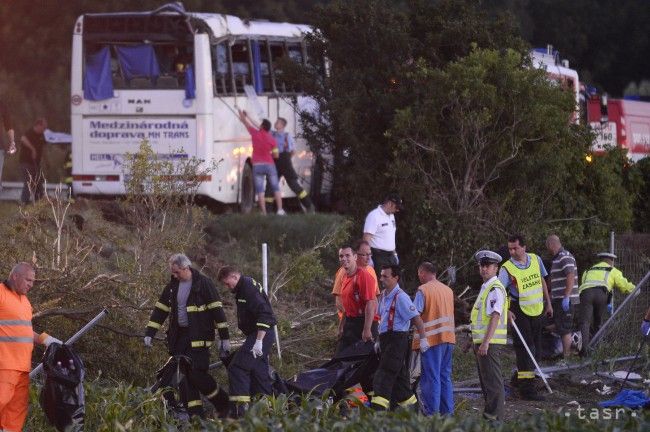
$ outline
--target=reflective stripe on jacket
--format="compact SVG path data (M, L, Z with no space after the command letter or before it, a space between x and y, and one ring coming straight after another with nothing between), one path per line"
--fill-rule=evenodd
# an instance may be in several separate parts
M12 290L4 283L0 283L0 369L28 372L31 370L31 360L34 343L32 323L32 307L27 297L19 294Z
M509 305L508 297L504 286L497 278L493 283L481 292L477 298L471 312L471 330L473 343L477 344L481 344L484 340L491 317L492 316L487 314L487 306L488 294L494 289L500 289L504 297L504 301L503 310L501 314L495 331L489 343L492 344L506 344L507 340L507 321Z
M539 316L543 311L543 289L541 271L538 258L535 254L527 254L529 262L528 268L522 269L518 268L511 260L506 261L503 266L512 278L514 278L519 296L518 299L519 306L524 313L529 316Z
M581 284L579 288L580 293L586 289L597 287L605 287L608 292L612 292L615 287L624 293L628 293L634 290L635 286L625 278L620 270L610 265L607 262L603 261L596 264L588 270L583 273Z
M187 300L186 309L188 317L188 329L192 348L199 348L208 347L212 345L215 338L215 329L217 329L221 340L229 339L228 325L221 300L215 286L209 278L192 268L192 286ZM175 344L178 332L177 294L180 282L173 277L165 288L155 306L145 330L145 335L153 337L162 326L169 314L170 321L167 336L168 347L171 349Z
M436 280L421 285L418 289L422 293L424 300L424 309L421 314L427 339L430 346L434 346L443 343L456 344L454 316L454 303L453 290L441 282ZM419 337L413 337L412 350L419 350L420 346Z

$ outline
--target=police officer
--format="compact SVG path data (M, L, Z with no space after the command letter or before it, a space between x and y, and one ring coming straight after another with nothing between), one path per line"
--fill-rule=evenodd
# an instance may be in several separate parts
M610 308L608 304L615 287L625 294L634 291L635 285L627 280L619 269L614 267L613 263L617 256L611 253L603 252L596 255L601 260L583 274L579 289L580 297L580 329L582 336L582 347L581 355L587 355L592 332L595 334L601 326L606 309Z
M380 280L384 289L379 306L380 319L379 332L379 344L380 360L378 368L374 375L373 384L374 395L371 401L372 407L377 410L387 410L397 406L406 407L413 407L418 401L410 388L409 370L406 361L409 349L408 334L411 324L415 324L420 340L420 350L423 354L429 347L422 320L415 306L408 295L399 286L401 272L398 265L384 265L381 270Z
M485 404L483 416L489 420L503 421L505 407L504 403L505 397L503 379L501 371L500 358L502 354L502 348L507 342L507 325L509 304L506 289L497 277L498 267L503 258L496 253L488 250L480 250L474 256L479 266L479 272L483 280L480 291L471 312L471 333L473 350L476 358L481 386L483 391Z
M235 267L226 266L219 269L218 280L231 290L236 296L238 328L245 334L246 338L242 346L233 357L228 367L230 402L230 415L234 418L239 418L244 414L251 399L251 395L261 394L272 395L272 383L269 372L269 353L273 343L274 335L273 327L277 323L268 298L261 284L249 277L243 276Z
M172 278L163 290L146 327L144 345L151 348L153 338L166 319L170 315L169 329L167 333L167 341L170 355L187 355L192 361L186 384L181 387L181 397L190 415L203 415L202 401L199 392L206 396L215 407L220 416L225 416L228 406L228 397L226 392L218 386L214 379L208 373L210 354L209 348L213 345L216 326L221 341L220 354L224 357L230 350L228 326L219 295L212 281L207 277L191 267L191 262L188 257L182 254L173 254L168 261Z
M376 274L379 275L383 265L399 265L399 259L396 250L396 225L395 214L404 208L401 198L396 194L388 194L381 205L369 212L365 220L362 239L370 243L373 263L375 268Z
M553 310L545 279L547 272L539 256L526 252L526 244L522 235L513 235L508 238L508 248L511 258L503 264L499 272L499 279L510 293L511 297L510 313L509 320L515 321L527 345L534 356L538 355L541 343L542 317L544 311L548 317L553 317ZM513 342L517 365L517 378L515 382L519 387L521 396L525 399L537 401L544 400L543 396L537 393L534 383L535 374L534 364L519 337L514 337Z

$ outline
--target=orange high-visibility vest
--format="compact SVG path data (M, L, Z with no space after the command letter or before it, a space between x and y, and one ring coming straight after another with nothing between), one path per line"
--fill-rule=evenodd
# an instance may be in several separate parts
M4 283L0 283L0 369L4 369L27 372L31 371L31 360L34 343L34 339L32 325L32 306L28 299L25 295L20 295L7 287Z
M454 301L453 291L447 286L440 281L434 280L420 286L418 290L424 295L425 307L421 315L423 321L428 342L431 347L442 343L450 343L455 344ZM420 345L419 340L419 336L416 334L413 341L412 350L419 350Z

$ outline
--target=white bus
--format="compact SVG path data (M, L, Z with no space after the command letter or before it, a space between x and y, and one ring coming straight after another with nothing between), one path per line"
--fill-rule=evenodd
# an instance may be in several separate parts
M531 60L534 68L545 70L549 80L555 83L561 88L572 93L575 99L576 107L575 112L571 118L574 123L579 123L580 95L580 84L577 71L570 68L568 60L560 60L559 52L549 45L545 48L536 48L530 51Z
M251 164L251 137L237 118L237 108L244 109L260 122L264 116L273 123L278 116L288 120L287 130L297 138L293 162L304 189L309 191L313 156L300 136L299 109L314 105L283 80L279 64L289 59L299 63L306 62L305 36L313 29L306 25L260 21L245 21L233 16L207 13L188 13L177 3L163 6L155 11L89 14L78 17L74 28L71 73L71 112L73 179L73 193L80 195L119 195L125 193L124 154L136 152L145 138L159 157L192 158L218 163L217 168L202 179L198 194L226 204L240 204L242 211L251 211L254 199ZM282 192L284 197L295 196L283 181Z

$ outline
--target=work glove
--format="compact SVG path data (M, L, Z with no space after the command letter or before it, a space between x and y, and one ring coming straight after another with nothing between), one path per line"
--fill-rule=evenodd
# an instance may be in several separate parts
M220 352L219 354L221 358L227 357L230 353L231 348L229 339L223 339L225 340L221 340L220 347Z
M43 342L46 347L48 347L53 343L57 343L62 345L63 343L62 341L58 339L48 335L44 340Z
M607 305L607 309L610 315L613 314L613 307L612 303L608 303Z
M252 353L254 358L261 357L263 356L263 352L262 348L263 348L262 340L260 339L256 339L255 344L254 344L252 349L251 350Z
M564 312L568 312L570 307L570 297L564 297L562 300L562 308Z
M420 339L420 352L423 353L427 351L430 347L430 346L426 337Z
M374 351L376 354L380 354L381 352L380 346L380 342L378 341L377 340L374 344Z
M641 332L643 336L648 336L648 335L650 331L650 321L646 320L643 320L641 327Z
M152 347L152 338L149 336L145 336L144 339L144 343L145 347Z

